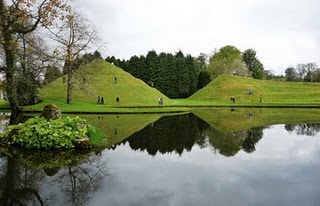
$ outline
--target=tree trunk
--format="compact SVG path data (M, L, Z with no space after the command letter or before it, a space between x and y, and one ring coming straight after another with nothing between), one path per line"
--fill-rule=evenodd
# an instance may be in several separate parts
M9 125L16 125L22 122L22 112L18 111L12 111L10 116L10 120Z
M13 39L11 31L11 27L10 23L11 23L6 15L2 15L7 13L6 10L3 0L0 0L0 11L1 15L0 19L2 38L4 38L0 41L2 42L5 54L5 58L6 66L5 64L6 84L7 99L9 100L10 108L13 112L17 112L20 111L19 102L17 96L17 88L16 83L14 78L15 70L15 44L14 46L15 41Z
M68 62L67 65L67 72L68 70L67 79L67 104L71 104L72 102L72 66L70 62Z

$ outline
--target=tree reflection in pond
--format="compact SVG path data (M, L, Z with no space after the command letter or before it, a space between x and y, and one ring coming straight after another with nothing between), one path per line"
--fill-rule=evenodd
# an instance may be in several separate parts
M248 131L247 130L247 135L245 139L242 144L242 148L245 152L250 153L255 151L255 144L262 138L263 134L263 128L261 127L256 127L258 128L253 128Z
M255 144L263 137L263 128L261 127L252 128L247 131L221 132L217 130L201 119L192 114L185 114L185 115L166 117L162 118L154 123L149 125L142 130L132 135L120 143L114 146L114 148L118 145L128 143L133 150L139 150L143 151L146 150L150 155L155 156L159 151L161 154L175 152L180 155L185 151L190 151L195 143L201 148L211 146L216 151L225 156L234 156L239 150L243 149L244 151L249 153L255 151Z
M1 189L0 198L0 203L5 206L10 205L27 205L24 203L28 202L32 203L36 205L44 205L45 199L41 197L39 193L39 189L37 185L37 180L41 180L43 178L43 174L38 170L31 171L26 167L20 164L17 159L10 157L4 158L2 157L0 176L0 191Z
M298 135L300 135L315 136L320 130L320 124L318 123L307 123L303 124L287 124L283 127L288 131L290 132L294 132Z
M88 195L98 189L101 183L102 177L106 175L106 169L105 159L103 163L100 158L92 153L91 155L77 164L67 165L63 167L48 167L44 168L40 167L32 167L22 164L17 158L0 156L0 205L8 206L11 205L58 205L57 202L61 205L85 205L88 200ZM39 185L46 185L59 188L59 192L50 189L48 194L46 189L40 187Z
M105 163L96 164L100 161L96 157L94 158L90 158L83 163L79 165L75 166L71 166L67 168L61 173L55 176L54 181L59 183L61 191L65 194L66 198L65 198L69 206L70 205L87 205L85 204L88 200L88 194L98 190L100 185L103 178L102 177L106 175L106 167Z
M121 142L120 144L128 142L130 146L133 150L139 150L143 151L146 150L150 155L154 155L158 152L163 153L161 154L175 152L181 155L184 150L190 151L192 147L195 143L199 144L200 146L205 144L205 137L203 136L204 132L200 130L210 126L203 121L197 118L195 115L188 115L171 116L167 117L163 117L159 120L154 123L149 125L140 131L132 135L128 138ZM198 124L205 124L201 127L199 127Z

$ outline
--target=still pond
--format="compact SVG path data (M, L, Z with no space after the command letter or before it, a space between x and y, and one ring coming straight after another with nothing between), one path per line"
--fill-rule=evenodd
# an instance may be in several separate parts
M97 127L110 139L106 148L92 151L45 152L25 151L4 148L0 148L0 205L58 205L123 206L127 205L142 206L167 206L252 205L320 205L320 116L319 111L269 110L253 109L255 110L222 108L223 109L200 110L195 113L164 116L160 114L128 115L87 115L81 116ZM1 116L2 123L7 121L6 117Z

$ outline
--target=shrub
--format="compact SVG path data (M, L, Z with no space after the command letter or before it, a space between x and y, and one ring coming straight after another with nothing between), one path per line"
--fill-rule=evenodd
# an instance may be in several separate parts
M17 144L21 146L26 148L39 149L41 148L46 149L73 148L76 141L78 139L89 137L90 139L90 134L88 134L88 127L91 128L92 126L87 123L85 119L82 119L78 117L67 117L59 119L53 119L48 121L41 117L36 117L28 120L23 124L8 127L7 131L0 136L1 142L5 142L10 145Z

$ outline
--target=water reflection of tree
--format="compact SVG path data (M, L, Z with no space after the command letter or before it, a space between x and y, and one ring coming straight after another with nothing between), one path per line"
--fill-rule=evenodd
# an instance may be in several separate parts
M210 126L202 120L193 115L188 115L171 116L162 118L156 122L146 127L142 130L132 135L121 143L125 143L128 142L130 146L133 150L139 150L143 151L146 150L150 155L154 155L158 152L163 153L161 154L175 152L181 155L184 150L190 151L195 143L196 143L203 147L206 143L204 134L203 130Z
M1 167L0 180L0 191L1 189L0 201L1 205L7 206L12 205L27 205L26 202L34 203L32 205L44 205L45 201L40 195L38 191L37 180L41 179L44 176L36 170L30 171L29 169L22 165L15 159L11 157L7 157L2 163Z
M251 129L247 131L246 137L242 143L242 148L245 152L250 153L254 152L255 150L255 144L257 144L259 140L263 137L263 128L261 127L257 127L255 128L251 128Z
M101 162L101 159L96 156L92 156L81 164L75 166L71 166L65 169L60 174L56 175L54 181L58 182L61 190L66 196L65 205L86 205L88 199L88 194L98 190L103 179L103 176L107 175L106 172L107 168L105 162Z
M231 132L225 132L227 133L220 132L211 127L206 132L207 135L209 140L210 145L212 145L215 151L217 151L221 154L228 157L233 156L238 153L241 149L248 153L255 151L255 144L262 138L263 134L263 128L259 127L255 128L253 128L247 131Z
M246 152L250 153L255 151L255 145L263 137L263 128L253 128L247 131L235 132L220 132L215 129L199 118L192 114L175 116L168 117L164 117L153 124L134 134L119 144L128 143L133 150L139 150L143 151L145 150L151 155L156 155L157 151L163 154L166 153L177 152L180 156L184 150L190 151L195 143L202 148L211 145L215 151L217 151L221 154L227 156L232 156L242 149Z
M283 127L288 131L290 132L294 132L298 135L300 135L315 136L320 130L320 124L318 123L307 123L303 124L287 124Z
M11 205L50 205L61 199L61 195L58 195L51 192L48 194L42 194L39 188L44 182L49 181L49 184L57 184L65 195L65 205L85 205L88 198L88 193L95 191L99 188L102 178L106 173L106 164L101 162L97 157L92 155L92 156L80 164L63 168L58 173L58 170L52 173L53 178L46 175L47 172L52 170L44 170L40 168L30 168L20 163L18 160L11 157L0 157L0 181L0 205L8 206Z

